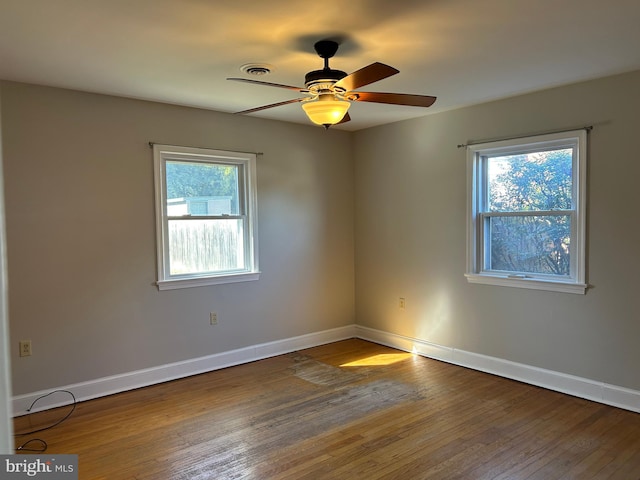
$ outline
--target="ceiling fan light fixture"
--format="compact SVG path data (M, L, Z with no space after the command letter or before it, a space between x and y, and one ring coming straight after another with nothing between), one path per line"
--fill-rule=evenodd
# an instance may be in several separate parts
M338 99L331 93L326 95L320 95L318 99L303 102L302 107L308 117L313 123L324 126L337 124L343 119L350 106L350 102L345 100Z

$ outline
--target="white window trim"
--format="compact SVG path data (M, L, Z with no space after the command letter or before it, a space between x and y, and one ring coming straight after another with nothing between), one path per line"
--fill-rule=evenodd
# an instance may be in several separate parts
M156 284L159 290L167 290L259 280L260 274L258 264L256 164L256 155L251 153L235 152L189 147L153 144L156 220L157 280ZM168 248L165 164L166 160L197 161L205 158L219 160L225 163L233 163L244 166L244 182L241 188L244 197L245 211L248 220L246 226L248 230L245 236L247 255L247 271L210 274L177 276L170 277L168 265Z
M584 294L589 285L585 283L586 275L586 183L587 161L587 131L583 129L573 131L470 145L467 148L467 190L468 194L467 217L467 271L465 275L469 283L513 287L560 292L565 293ZM573 194L576 211L571 240L572 273L571 278L561 278L541 275L535 276L511 275L484 271L482 265L484 241L481 237L480 216L479 207L484 187L484 179L480 172L482 156L511 153L516 149L517 151L534 150L544 147L562 146L573 143L577 148L573 166L574 171Z

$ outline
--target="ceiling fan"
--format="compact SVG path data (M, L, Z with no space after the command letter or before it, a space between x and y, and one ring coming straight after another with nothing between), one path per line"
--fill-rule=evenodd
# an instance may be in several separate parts
M375 62L350 74L329 68L329 61L337 52L339 44L332 40L322 40L315 43L314 48L319 56L324 59L324 69L308 72L305 76L305 88L242 78L226 78L230 80L293 90L307 96L249 109L235 113L246 114L293 103L302 102L302 107L311 121L326 128L338 124L350 121L350 117L347 112L352 102L357 101L423 107L429 107L436 101L436 97L431 96L395 93L363 92L354 90L399 73L397 69L381 63Z

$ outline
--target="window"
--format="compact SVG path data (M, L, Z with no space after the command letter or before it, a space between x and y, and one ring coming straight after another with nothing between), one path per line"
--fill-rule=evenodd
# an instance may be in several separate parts
M584 293L587 287L585 283L585 199L586 177L586 130L472 145L468 147L468 186L469 190L467 276L468 282L575 293Z
M156 195L156 210L158 285L160 290L253 280L258 279L256 212L255 155L251 154L162 145L153 145Z

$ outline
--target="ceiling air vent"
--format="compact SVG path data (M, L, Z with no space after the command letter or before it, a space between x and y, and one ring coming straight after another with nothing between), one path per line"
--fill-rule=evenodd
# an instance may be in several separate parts
M274 68L271 65L262 63L253 63L249 64L241 65L240 70L245 73L254 76L261 76L266 75L272 72Z

